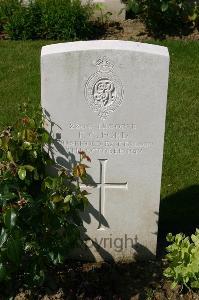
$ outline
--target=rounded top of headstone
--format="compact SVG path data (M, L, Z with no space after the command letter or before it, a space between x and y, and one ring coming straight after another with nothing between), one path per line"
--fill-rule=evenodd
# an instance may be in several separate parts
M169 57L168 48L162 46L143 43L129 41L113 40L95 40L93 41L84 41L70 42L53 44L42 47L42 49L41 56L66 52L82 51L97 50L119 50L128 51L141 52L151 54L164 56Z

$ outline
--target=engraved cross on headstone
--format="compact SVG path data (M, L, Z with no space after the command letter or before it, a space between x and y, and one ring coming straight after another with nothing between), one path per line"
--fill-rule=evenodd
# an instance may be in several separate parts
M105 212L106 191L106 189L128 189L128 184L127 182L121 183L107 183L106 180L106 173L107 159L99 159L100 165L100 182L96 184L94 188L98 188L99 190L99 221L98 230L104 230L105 228L103 224L102 223L102 216L104 216ZM79 186L82 188L89 188L91 187L86 185L82 184Z

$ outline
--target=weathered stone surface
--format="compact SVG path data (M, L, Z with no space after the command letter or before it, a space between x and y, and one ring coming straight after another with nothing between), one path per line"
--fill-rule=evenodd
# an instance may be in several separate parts
M167 48L153 45L120 41L91 41L57 44L43 47L41 58L41 74L42 104L54 123L52 131L56 140L54 150L54 157L59 164L66 167L79 157L78 150L85 150L92 160L89 172L96 186L87 188L91 193L89 197L90 205L84 215L84 221L88 237L87 246L82 253L82 258L94 257L98 260L106 259L123 260L131 260L137 255L144 258L151 257L156 253L157 230L161 177L168 80L169 66L169 56Z

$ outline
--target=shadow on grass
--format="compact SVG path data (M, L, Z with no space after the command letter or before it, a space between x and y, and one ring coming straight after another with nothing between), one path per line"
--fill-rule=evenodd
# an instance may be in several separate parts
M161 200L159 216L158 244L158 256L162 256L164 253L164 249L166 245L166 235L170 232L175 234L181 232L189 235L195 232L196 228L199 228L199 185L193 185Z

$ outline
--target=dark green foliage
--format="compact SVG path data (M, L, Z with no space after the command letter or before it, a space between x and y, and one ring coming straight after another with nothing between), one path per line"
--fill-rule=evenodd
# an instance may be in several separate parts
M168 254L166 255L169 265L164 272L165 276L173 281L172 287L176 287L177 284L184 285L189 288L189 287L194 288L199 288L199 229L196 229L196 233L191 235L191 238L187 237L183 234L172 235L171 233L167 235L167 241L171 243L166 249L167 249Z
M91 31L91 23L88 21L92 13L92 9L90 5L83 6L80 0L32 0L27 4L23 4L22 1L16 0L2 0L0 3L0 15L2 26L11 39L17 40L20 39L36 39L38 38L49 39L70 40L87 39Z
M197 0L196 2L188 0L128 0L128 9L135 15L140 15L144 20L148 28L152 33L157 34L172 34L176 33L180 34L188 32L189 28L197 24L199 17L198 10L199 6L199 2Z
M86 176L86 165L81 162L84 160L90 161L90 158L83 152L80 153L80 161L75 163L71 170L61 169L57 170L58 176L50 176L46 174L46 167L52 165L53 162L43 148L48 146L52 139L43 127L43 119L40 110L34 113L31 118L27 115L26 106L23 106L22 115L15 125L2 131L0 138L0 281L4 282L13 280L16 275L23 274L23 283L37 285L41 284L45 279L47 271L58 264L62 264L71 250L80 243L80 230L82 222L78 211L83 210L87 202L86 191L80 191L79 182Z

